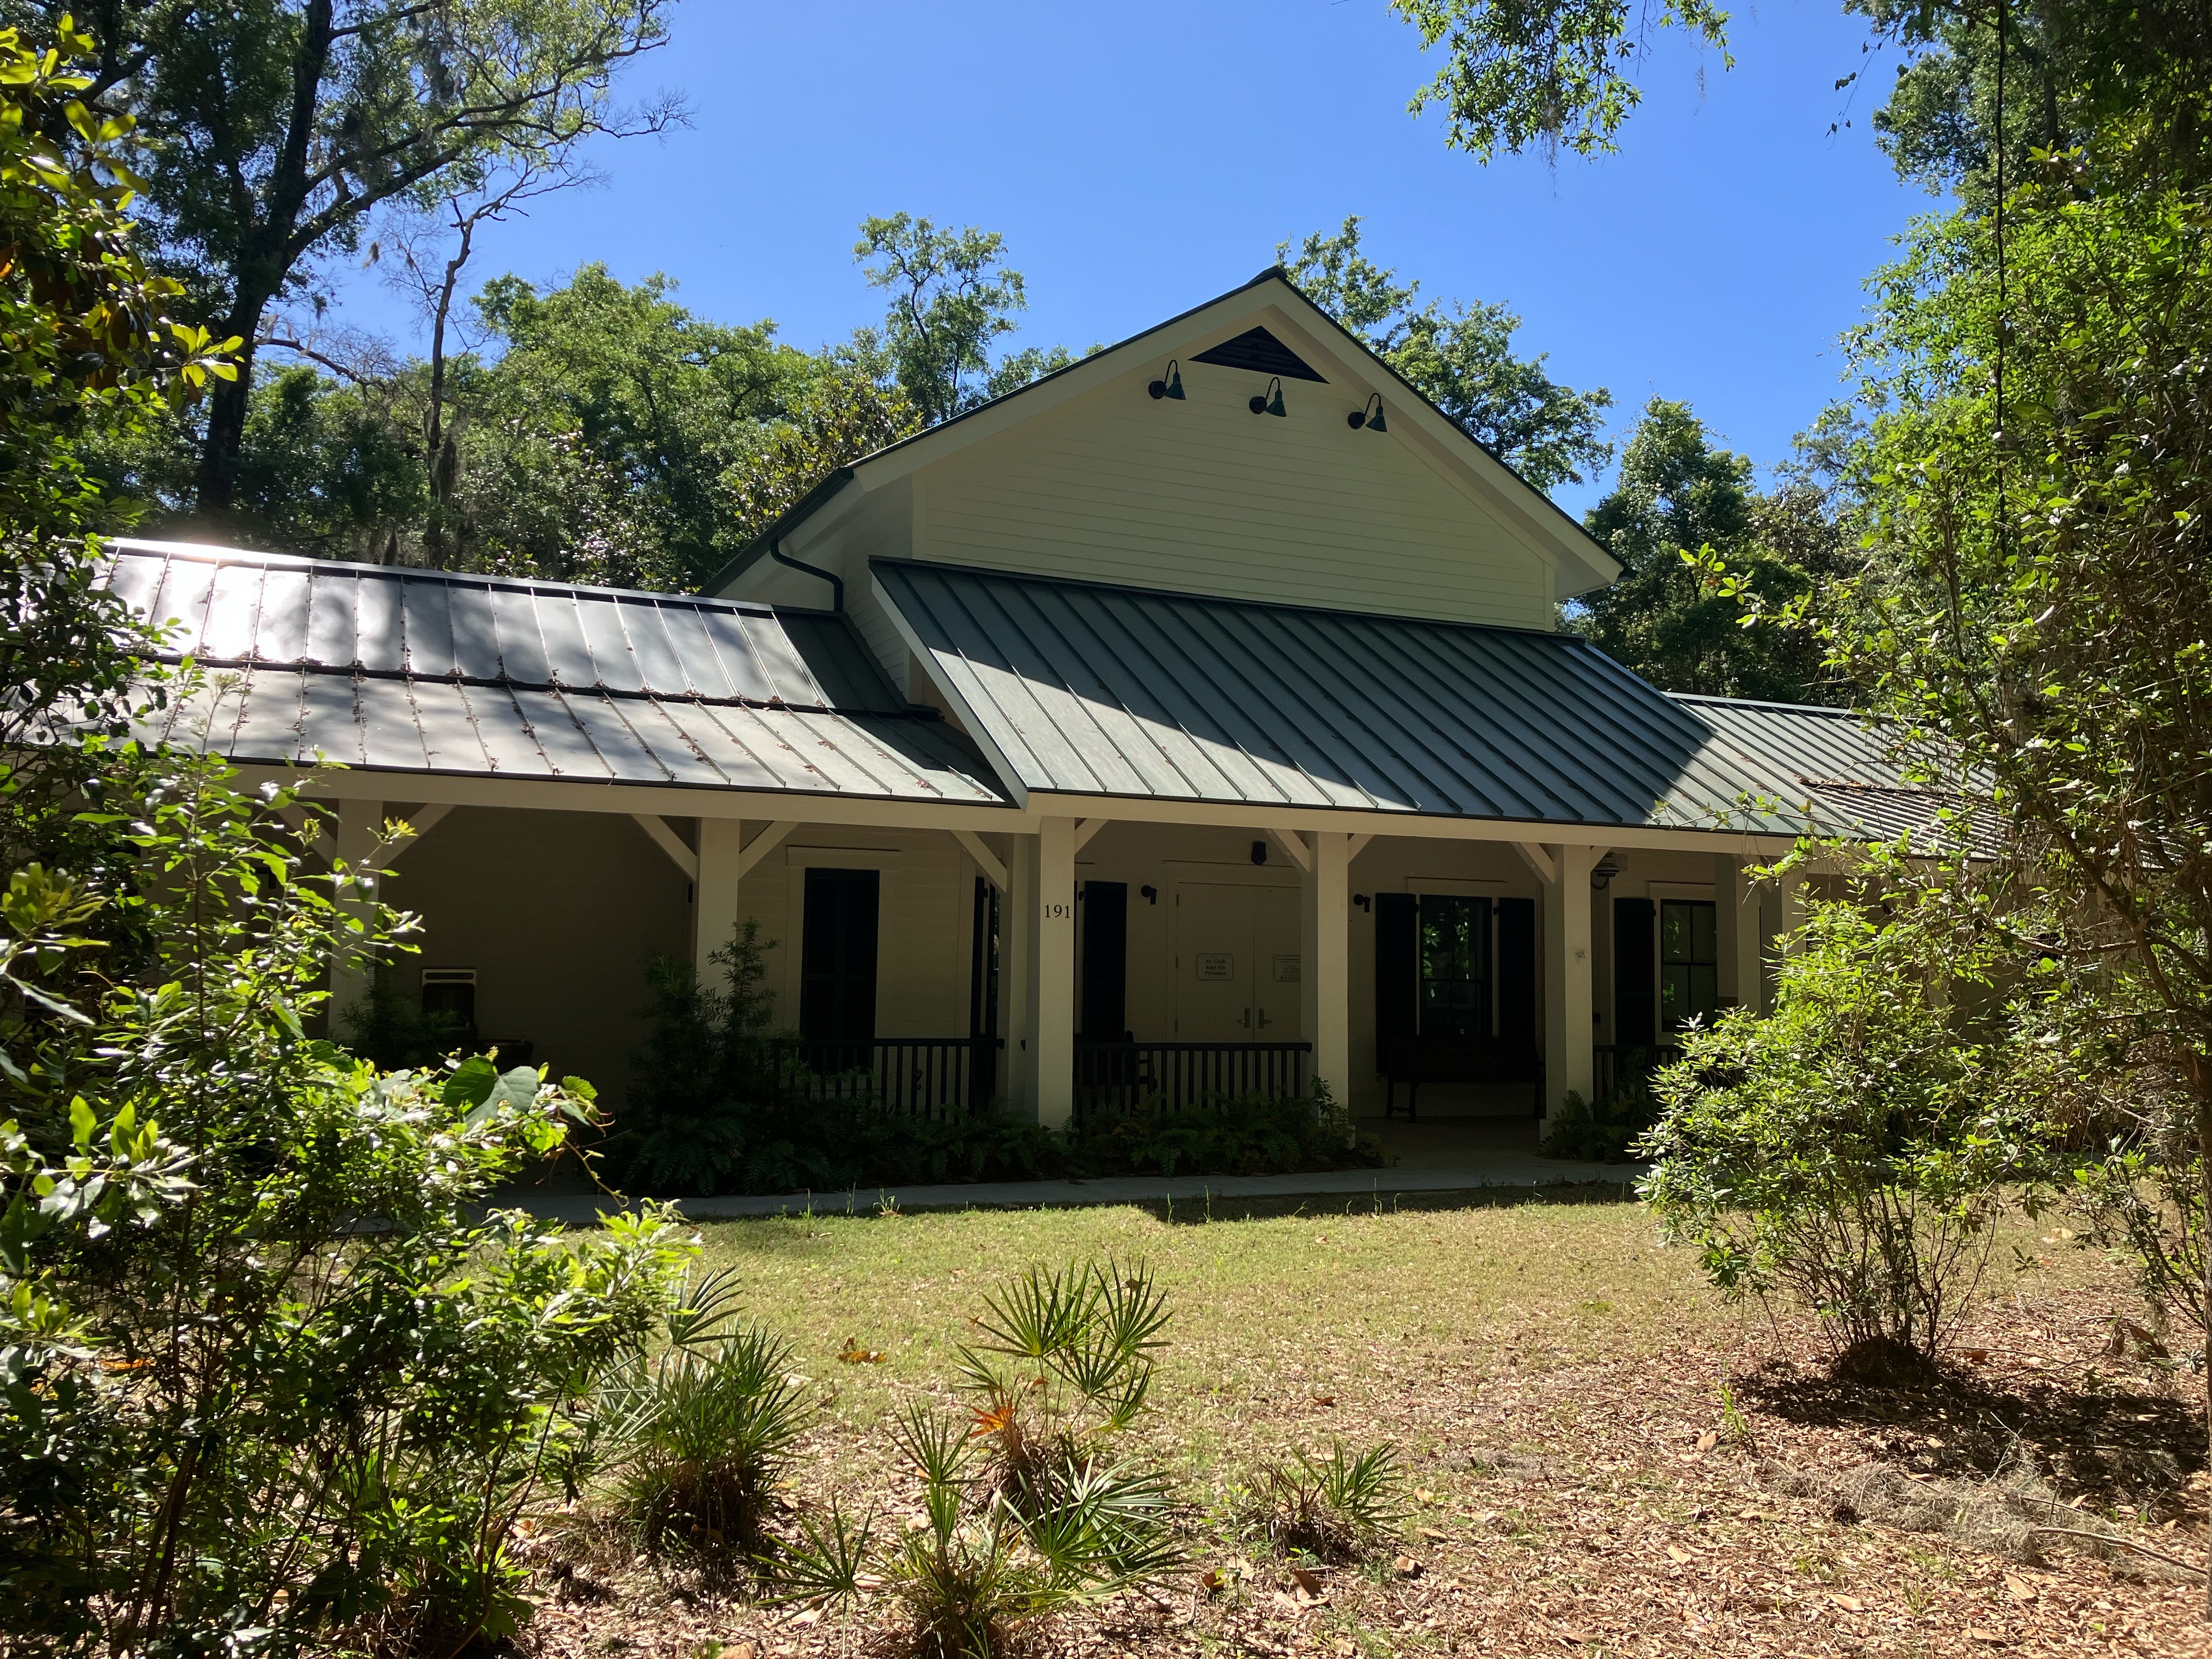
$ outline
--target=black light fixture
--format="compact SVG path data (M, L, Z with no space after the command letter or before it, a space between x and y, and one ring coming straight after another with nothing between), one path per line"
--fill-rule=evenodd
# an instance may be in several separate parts
M1590 871L1593 890L1602 891L1607 888L1612 878L1620 873L1621 867L1611 854L1607 852Z
M1286 418L1286 411L1284 404L1280 376L1272 376L1266 391L1251 398L1249 402L1249 410L1255 415L1267 414Z
M1264 840L1254 840L1250 845L1250 861L1256 866L1265 865L1267 860L1267 842Z
M1352 896L1352 902L1364 910L1370 910L1371 904L1370 896L1364 893L1354 893Z
M1154 886L1147 884L1139 887L1140 896L1145 898L1148 904L1156 905L1158 897L1158 889Z
M1156 379L1150 382L1147 388L1149 395L1155 400L1168 398L1177 400L1187 400L1180 375L1179 362L1170 359L1164 379Z
M1371 394L1365 406L1347 415L1347 423L1354 431L1364 428L1379 433L1388 433L1380 394Z

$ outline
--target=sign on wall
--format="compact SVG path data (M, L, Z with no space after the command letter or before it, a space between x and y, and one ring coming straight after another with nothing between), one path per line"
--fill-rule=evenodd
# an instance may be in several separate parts
M1199 952L1194 955L1197 979L1202 981L1231 981L1235 978L1235 959L1232 952Z

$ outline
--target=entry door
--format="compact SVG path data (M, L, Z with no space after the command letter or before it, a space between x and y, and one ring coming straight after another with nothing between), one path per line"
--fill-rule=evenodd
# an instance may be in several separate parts
M1176 894L1176 1035L1182 1040L1200 1042L1294 1041L1299 1038L1300 1010L1298 893L1293 889L1222 884L1184 884Z

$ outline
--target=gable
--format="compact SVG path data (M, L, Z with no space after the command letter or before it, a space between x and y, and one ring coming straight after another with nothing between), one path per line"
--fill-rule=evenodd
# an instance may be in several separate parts
M1377 392L1393 413L1389 387L1311 366L1319 350L1278 318L1273 325L1234 331L1229 351L1209 349L1179 361L1183 398L1152 398L1147 385L1167 370L1167 358L1138 362L1103 386L915 471L911 557L968 566L1337 609L1547 629L1553 623L1553 560L1396 426L1382 433L1351 428L1346 418ZM1281 416L1251 409L1273 384L1279 386ZM1276 365L1286 362L1306 370L1297 379Z

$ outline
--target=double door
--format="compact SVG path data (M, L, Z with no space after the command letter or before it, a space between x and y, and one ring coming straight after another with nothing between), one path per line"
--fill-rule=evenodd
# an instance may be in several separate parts
M1301 979L1299 893L1296 887L1184 882L1176 892L1176 1036L1185 1042L1286 1042L1300 1040Z

